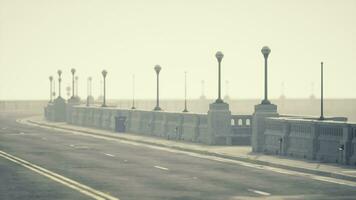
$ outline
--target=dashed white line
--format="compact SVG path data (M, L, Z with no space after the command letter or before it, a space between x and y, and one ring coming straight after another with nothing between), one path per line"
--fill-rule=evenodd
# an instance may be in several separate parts
M158 166L154 166L155 168L167 171L170 169L164 167Z
M269 196L272 194L265 192L261 191L252 189L248 189L248 191L261 195L265 196Z
M104 155L111 157L116 157L114 156L116 155L110 154L105 153Z

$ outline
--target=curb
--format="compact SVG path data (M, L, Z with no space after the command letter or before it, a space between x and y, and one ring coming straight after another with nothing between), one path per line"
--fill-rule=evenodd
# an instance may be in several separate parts
M177 150L186 151L206 155L218 157L233 160L240 161L248 163L261 165L273 167L304 173L312 174L327 177L340 179L350 181L356 182L356 176L349 176L342 174L337 173L318 170L303 168L286 165L265 161L257 160L249 158L233 156L226 155L218 153L211 152L209 151L199 150L181 147L172 145L168 145L152 142L126 138L117 135L113 135L98 133L91 131L80 130L72 128L63 127L56 125L52 125L44 123L34 121L27 119L25 119L26 122L42 126L55 128L64 130L80 132L93 135L102 136L129 141L156 146L169 148ZM24 123L21 120L20 123Z

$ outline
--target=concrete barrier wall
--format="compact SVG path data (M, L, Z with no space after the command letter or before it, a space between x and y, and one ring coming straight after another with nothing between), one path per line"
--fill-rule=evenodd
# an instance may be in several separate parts
M355 152L356 146L356 142L355 138L356 134L356 124L336 121L327 121L287 118L282 117L278 118L266 118L266 128L264 132L264 147L263 145L264 152L272 154L277 154L322 161L356 165L356 156Z
M155 136L156 137L160 137L172 140L183 140L193 142L197 142L206 143L210 140L208 132L208 125L207 114L187 113L163 112L158 112L139 110L120 109L111 107L88 107L80 105L82 106L72 106L70 109L70 117L68 123L81 126L94 127L100 129L110 130L115 131L116 125L116 121L118 117L125 117L126 120L125 124L126 128L126 132ZM50 108L46 107L46 116L50 116Z
M351 125L350 133L351 137L351 141L349 145L350 145L350 152L351 156L349 161L351 165L356 165L356 124L352 124L354 125Z
M231 118L231 125L232 129L231 140L232 145L249 145L251 144L252 126L252 116L250 115L232 115Z

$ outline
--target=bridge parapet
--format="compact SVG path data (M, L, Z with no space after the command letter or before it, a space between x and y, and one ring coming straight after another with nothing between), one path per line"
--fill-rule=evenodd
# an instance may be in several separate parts
M332 162L346 164L356 164L356 156L355 151L356 143L355 139L356 129L356 124L340 121L309 119L302 119L283 117L272 117L265 120L266 126L264 133L264 140L263 151L267 153L284 155L326 162Z
M252 115L231 115L231 140L233 145L249 145L251 144L252 126Z

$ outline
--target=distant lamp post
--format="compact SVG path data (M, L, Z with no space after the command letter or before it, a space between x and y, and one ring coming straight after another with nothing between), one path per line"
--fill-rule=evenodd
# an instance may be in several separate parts
M161 70L161 66L159 65L155 65L154 69L156 73L157 77L157 90L156 103L156 107L154 109L155 111L159 111L162 110L159 105L159 74Z
M268 99L268 81L267 77L268 79L267 67L267 63L268 57L271 51L271 50L268 46L264 46L261 50L262 53L264 57L265 61L265 84L264 93L265 91L264 97L264 101L263 99L262 104L271 104L269 100Z
M133 75L132 78L132 105L131 109L136 109L135 106L135 75Z
M50 84L50 103L52 103L52 98L53 90L52 92L53 84L53 76L49 76Z
M74 92L75 84L75 74L76 70L73 68L71 69L72 79L72 97L71 98L73 99L75 95L75 90Z
M184 72L185 77L184 75L185 80L184 78L185 82L185 86L184 91L185 95L184 104L184 108L183 112L188 112L187 107L187 72Z
M102 71L103 81L103 102L102 107L107 107L106 102L106 81L107 71L105 70Z
M321 62L321 114L319 119L322 120L326 119L324 117L324 110L323 106L324 102L322 101L324 101L323 96L323 62Z
M91 91L92 83L91 85L92 79L92 77L88 77L87 82L87 104L85 105L90 106Z
M57 72L59 78L58 78L59 92L58 90L59 96L57 97L61 98L61 83L62 79L61 78L62 72L63 71L59 70Z
M79 78L77 75L75 78L75 96L79 97L78 96L78 82Z
M200 99L205 99L206 98L205 95L205 82L203 79L201 82L201 94Z
M221 63L222 59L224 56L222 52L220 51L218 51L215 56L216 56L216 57L218 61L218 99L214 102L217 103L223 103L223 100L221 98Z

